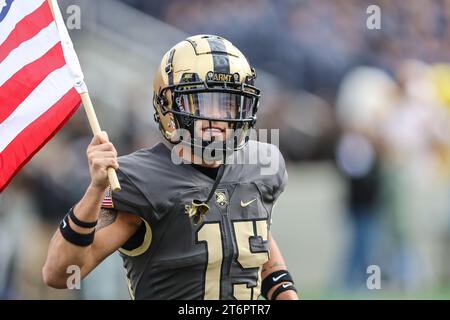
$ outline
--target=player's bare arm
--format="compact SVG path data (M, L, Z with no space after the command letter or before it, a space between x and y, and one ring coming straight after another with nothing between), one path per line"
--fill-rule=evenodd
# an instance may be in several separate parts
M78 234L87 236L94 233L94 239L90 245L82 246L73 244L66 240L58 229L55 233L50 243L46 261L43 270L43 279L47 285L57 288L65 288L68 275L66 271L68 266L75 265L81 269L81 277L85 276L91 271L105 258L119 248L135 233L141 222L140 218L134 215L110 209L101 209L101 204L108 184L107 171L108 167L118 168L117 153L114 147L108 140L106 136L95 136L87 150L87 155L90 173L92 181L81 200L73 209L73 213L77 220L93 225L98 220L97 224L91 228L78 226L70 216L63 223L67 224L66 228L70 228Z
M293 284L288 281L281 281L286 277L287 273L287 267L285 263L284 259L278 246L276 242L269 231L268 237L269 244L270 258L263 266L262 272L261 274L263 281L269 281L268 277L275 277L275 280L280 280L280 282L272 286L270 290L268 290L267 297L270 300L274 300L272 297L273 293L280 287L284 285L288 288ZM278 294L275 300L294 300L298 300L298 296L295 290L287 290Z

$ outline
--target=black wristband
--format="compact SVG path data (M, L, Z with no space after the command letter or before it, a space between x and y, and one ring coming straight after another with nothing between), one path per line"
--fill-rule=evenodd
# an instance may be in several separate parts
M68 221L68 215L66 215L60 224L59 229L64 239L73 244L79 246L84 247L88 246L92 244L94 239L95 230L88 234L82 234L78 233L71 228Z
M272 273L265 277L263 281L262 280L261 290L261 294L264 298L268 299L267 296L268 292L275 286L280 283L285 282L290 282L294 285L294 282L290 274L287 270L280 270Z
M68 214L73 223L78 226L84 228L93 228L97 225L97 221L93 222L85 222L78 219L75 215L72 207L69 211L69 213Z
M293 283L284 283L274 290L274 292L273 292L270 300L276 300L277 296L283 292L286 291L291 290L297 292L297 291Z

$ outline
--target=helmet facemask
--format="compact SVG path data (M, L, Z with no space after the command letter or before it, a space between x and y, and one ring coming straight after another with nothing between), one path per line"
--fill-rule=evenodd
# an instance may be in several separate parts
M164 116L171 111L174 119L175 128L186 132L179 132L175 135L175 139L171 139L172 143L184 143L190 145L192 152L201 152L202 158L209 158L221 160L233 152L242 148L247 144L250 130L255 125L260 92L257 88L249 84L236 81L229 82L209 80L199 82L197 74L188 74L188 76L182 76L182 80L179 84L165 87L161 90L159 97L171 96L171 106L160 104L161 111ZM240 75L236 75L230 79L238 80ZM247 81L253 83L253 77L248 77ZM213 78L212 73L208 73L207 79ZM155 101L165 101L162 97Z

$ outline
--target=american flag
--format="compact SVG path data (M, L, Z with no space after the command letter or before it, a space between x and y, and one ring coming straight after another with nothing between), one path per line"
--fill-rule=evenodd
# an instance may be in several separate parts
M57 4L55 0L0 0L0 193L4 189L14 176L32 157L68 120L77 109L81 101L80 93L87 92L78 60Z

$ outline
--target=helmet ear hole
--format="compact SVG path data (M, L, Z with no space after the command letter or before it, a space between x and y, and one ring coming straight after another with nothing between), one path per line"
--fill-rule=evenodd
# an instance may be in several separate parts
M174 132L175 132L178 127L177 122L172 112L169 111L165 114L163 114L158 112L159 128L165 138L169 140L172 140Z
M161 105L165 107L168 106L169 103L167 98L164 96L162 96L161 99Z

